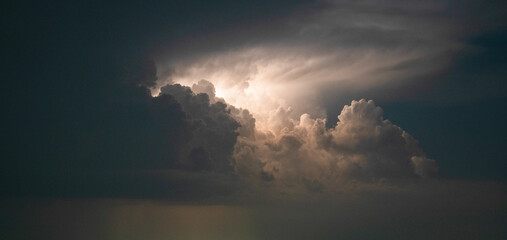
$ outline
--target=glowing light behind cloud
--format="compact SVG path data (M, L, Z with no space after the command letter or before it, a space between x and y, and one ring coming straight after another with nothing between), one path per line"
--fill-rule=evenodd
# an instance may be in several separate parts
M189 56L161 58L158 62L159 80L153 92L157 93L157 89L167 84L176 83L189 86L203 79L210 81L214 84L217 96L223 98L232 105L249 109L260 124L280 107L292 107L292 117L297 120L301 114L308 113L314 117L325 117L323 102L338 102L340 94L350 94L356 96L365 91L370 91L381 86L407 81L421 75L426 75L445 69L455 53L464 46L456 38L461 29L451 21L433 17L446 10L446 5L438 2L428 2L423 6L387 1L381 6L367 2L350 2L344 3L329 1L326 8L312 10L303 16L289 17L280 23L286 32L279 34L268 34L244 39L248 44L217 47L212 46L200 53ZM390 13L385 15L383 10Z
M298 117L304 113L309 113L315 117L322 117L326 115L318 103L321 93L329 88L338 88L342 91L358 91L367 90L383 84L399 81L404 77L416 74L419 69L410 68L406 69L388 70L410 61L414 61L424 56L424 52L416 50L387 51L376 49L353 48L349 49L333 49L326 51L316 48L267 46L267 47L246 48L234 51L216 53L207 55L193 61L183 62L173 62L170 67L174 70L170 78L158 80L158 88L172 82L187 86L191 86L200 80L204 79L213 83L216 90L216 95L234 106L249 109L261 123L272 112L281 107L294 109L294 117ZM169 66L160 66L162 69Z

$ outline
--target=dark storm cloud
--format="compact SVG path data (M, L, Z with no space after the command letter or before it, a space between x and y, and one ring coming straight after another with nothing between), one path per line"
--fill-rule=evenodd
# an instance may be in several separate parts
M160 40L171 38L183 32L217 28L225 22L243 22L267 8L274 12L285 7L284 3L269 5L262 3L255 7L237 2L226 3L239 11L229 11L219 3L211 4L200 2L153 2L149 4L131 1L118 5L105 3L97 4L79 2L56 4L33 2L5 2L2 8L3 37L5 41L5 53L2 59L4 84L1 90L1 106L2 158L1 177L2 195L73 196L93 197L98 196L170 197L195 196L204 190L188 186L200 186L192 182L213 182L208 171L194 178L193 170L213 170L215 166L208 165L209 161L218 161L221 169L226 169L227 160L217 159L227 155L227 151L219 152L197 143L195 136L214 136L214 132L201 130L199 123L209 124L207 120L199 120L186 113L174 97L168 95L152 98L146 87L151 87L156 79L156 70L150 57ZM224 118L219 113L224 110L224 105L216 104L211 107L215 124ZM213 144L233 146L235 139L229 137L225 143L216 140ZM149 174L166 169L181 169L165 174ZM190 12L200 17L191 19L186 18ZM187 166L190 157L196 166ZM210 187L218 193L222 191L216 187ZM192 143L197 147L184 148ZM235 133L218 132L230 136ZM218 125L216 130L224 130Z
M183 154L188 156L183 156L192 168L201 168L204 170L216 170L222 172L228 172L232 169L230 164L232 153L238 134L236 130L240 125L231 116L226 104L222 102L217 102L210 104L210 99L209 95L204 93L194 94L190 88L177 85L167 85L161 89L160 97L168 94L175 97L189 117L189 121L192 137L188 145L182 147ZM213 90L210 96L214 96L214 89L212 84L207 87ZM205 85L202 81L200 85Z
M230 163L239 125L230 115L230 111L223 102L210 103L208 95L202 93L196 95L189 88L178 85L171 85L164 88L160 96L154 98L144 86L149 86L155 79L153 61L136 61L125 66L126 70L119 74L118 85L102 99L93 99L93 104L82 106L74 113L71 106L66 109L61 109L66 115L53 119L59 123L39 121L36 128L26 125L25 129L13 128L4 132L11 139L3 145L3 151L6 158L2 172L3 195L101 197L168 198L176 200L205 198L232 193L237 188ZM24 119L28 124L32 119Z
M73 96L67 96L58 92L52 92L51 95L57 94L54 99L63 103L44 107L58 108L37 108L37 100L18 110L26 111L25 115L11 116L4 120L5 128L4 135L8 140L3 143L4 165L2 172L4 194L36 194L65 195L70 192L80 195L106 194L110 191L115 192L107 184L114 184L124 172L131 172L146 169L164 169L178 167L180 148L190 140L190 127L181 106L170 96L152 97L146 89L135 87L137 83L150 81L142 77L150 76L150 72L131 75L138 79L124 78L125 82L110 90L107 96L96 95L91 97L81 94L73 101ZM143 63L139 63L141 72Z

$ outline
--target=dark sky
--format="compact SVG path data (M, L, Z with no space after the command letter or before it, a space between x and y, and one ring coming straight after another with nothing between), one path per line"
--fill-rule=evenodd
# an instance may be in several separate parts
M507 130L505 123L507 119L506 90L505 76L507 59L505 55L507 48L505 43L507 39L507 31L503 29L485 32L463 39L473 47L458 54L448 70L437 77L434 84L420 93L413 99L403 102L392 102L383 105L387 115L394 121L416 136L429 155L436 159L440 159L439 164L447 177L498 180L505 181L506 177L507 142L506 137Z
M346 238L353 238L360 229L394 213L393 225L410 218L417 225L441 219L445 229L434 225L425 225L441 238L453 239L463 237L460 233L445 235L446 230L457 233L469 225L471 236L501 239L505 234L505 184L507 173L507 5L499 1L480 2L428 1L151 1L45 3L37 1L10 1L2 3L2 74L0 131L2 152L0 173L3 223L18 219L7 226L6 237L10 239L24 231L44 231L36 224L56 210L59 217L48 220L47 239L66 239L56 226L69 216L61 213L78 206L95 209L92 216L78 211L78 218L85 222L111 215L107 205L125 206L124 199L169 201L168 205L247 205L254 209L262 204L261 213L236 213L251 220L258 238L292 236L286 229L273 229L270 225L303 226L303 219L309 217L315 221L300 236L321 236L323 240L337 237L330 222L340 222ZM243 88L249 84L269 94L270 99L255 99L261 106L217 95L219 91ZM408 230L397 233L384 225L361 235L360 239L393 238L410 239L420 231L405 223ZM99 233L99 225L70 226L71 235L86 229ZM293 212L306 200L320 206L314 211ZM117 197L118 202L98 204L87 200ZM486 225L499 236L481 235L479 230ZM134 235L143 239L143 231L165 232L143 226ZM151 213L143 216L156 221L173 221ZM443 210L443 216L423 212ZM323 162L336 164L336 169L324 166ZM154 90L162 91L158 97L151 97ZM322 231L316 232L320 223L325 223ZM458 221L462 215L470 224ZM459 206L449 207L457 198ZM358 215L342 206L358 210ZM263 119L262 110L271 114ZM279 100L285 104L273 106Z

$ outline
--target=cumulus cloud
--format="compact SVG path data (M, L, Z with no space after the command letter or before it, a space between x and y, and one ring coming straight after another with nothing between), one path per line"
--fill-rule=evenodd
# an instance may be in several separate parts
M371 100L352 101L350 105L344 106L338 118L338 124L332 128L326 128L326 119L312 117L308 114L303 114L297 119L291 118L291 110L282 107L270 113L265 128L257 128L255 116L247 110L227 104L223 99L215 97L211 102L209 96L214 96L214 85L207 80L202 80L191 88L202 93L195 94L190 88L176 84L163 87L160 96L171 95L181 104L191 127L192 136L187 145L182 148L182 162L188 169L197 171L212 170L238 176L246 186L273 189L280 192L335 192L351 182L366 183L397 182L401 180L419 179L434 176L438 169L436 162L427 158L415 139L409 134L383 117L383 110Z
M182 163L191 169L198 170L214 170L222 172L228 172L230 168L231 155L238 135L236 129L240 126L236 120L232 117L225 103L219 101L215 101L213 85L208 82L202 81L197 85L192 86L196 91L203 90L207 93L201 93L195 94L189 87L185 87L178 84L165 86L161 90L162 97L167 94L173 96L182 106L183 110L186 114L190 127L191 135L189 143L182 147L182 152L181 159ZM214 103L209 100L211 95Z
M97 116L108 116L106 121L81 120L85 131L74 132L74 141L60 142L60 151L49 153L59 157L51 161L60 161L71 154L75 156L67 169L54 169L54 175L40 174L32 168L29 182L42 192L46 191L51 181L55 190L48 195L119 196L149 197L196 198L257 191L329 193L350 182L374 183L433 176L437 169L435 161L428 159L412 137L399 127L384 119L382 110L371 101L361 100L344 107L339 117L339 122L334 128L326 128L326 120L305 114L295 117L294 111L289 107L280 106L264 115L261 126L256 115L248 109L229 104L222 98L216 96L215 86L210 81L202 80L190 87L174 84L163 86L158 97L151 97L146 89L134 86L140 84L147 86L154 82L152 68L144 67L136 74L130 72L134 79L131 85L120 88L99 108L86 110ZM3 175L4 179L14 182L22 181L21 166L11 164L12 173ZM23 190L12 184L5 187L7 193L22 194ZM23 162L29 162L28 156L23 156ZM183 192L184 186L192 186ZM110 182L103 186L100 182ZM74 187L84 185L84 189ZM207 188L206 194L200 194Z
M215 95L215 91L216 91L214 86L211 82L204 80L200 80L197 84L193 84L191 90L196 94L203 93L208 95L211 104L216 102Z
M325 119L313 119L307 114L302 115L299 120L289 119L283 114L283 110L278 111L273 117L284 123L282 128L277 126L268 132L256 132L255 138L251 136L239 136L234 155L237 170L241 172L248 172L262 180L274 181L281 185L288 186L298 183L312 191L319 191L324 188L331 190L338 188L345 182L353 181L368 182L376 182L388 180L413 179L423 177L434 176L437 170L435 161L427 158L415 139L399 127L384 119L382 109L373 102L362 99L358 101L352 101L351 105L345 106L338 118L340 122L333 128L326 128Z

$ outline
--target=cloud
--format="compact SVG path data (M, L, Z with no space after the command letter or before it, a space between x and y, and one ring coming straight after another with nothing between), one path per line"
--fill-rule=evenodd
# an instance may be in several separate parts
M163 86L160 96L168 95L173 96L181 105L187 116L191 131L191 136L188 144L182 147L181 160L184 168L194 171L215 171L225 174L233 174L243 181L244 187L279 192L335 192L352 182L367 184L395 183L408 180L415 180L435 176L439 167L434 160L427 158L415 139L402 129L383 118L383 110L370 100L352 101L350 105L345 106L338 117L339 123L334 128L326 128L326 120L319 118L314 119L305 113L297 119L292 118L290 109L281 107L275 111L271 112L264 128L257 128L255 117L247 109L239 108L227 104L223 99L215 97L213 101L209 101L209 95L214 96L212 83L202 80L192 88L205 93L194 94L191 89L178 84Z
M435 1L423 2L413 1L400 3L399 1L384 1L380 4L368 1L323 1L319 7L309 8L304 13L297 11L275 23L285 30L278 33L262 33L264 38L258 38L254 33L238 40L249 43L236 47L222 48L215 46L208 46L215 51L205 51L193 57L180 57L176 55L160 56L157 65L160 76L156 89L171 82L189 86L202 79L212 82L226 100L232 105L248 109L262 122L261 115L275 110L280 106L286 107L291 106L295 115L306 113L321 117L334 110L329 107L337 102L343 103L364 95L383 95L379 92L391 86L410 85L417 81L433 81L426 76L435 75L446 69L455 55L467 45L459 38L468 31L451 16L445 14L450 7L447 3ZM402 97L403 93L393 93L390 98ZM223 44L237 46L229 40L222 40ZM168 77L162 73L169 68L171 73ZM199 42L206 46L207 42L203 41Z
M16 79L3 91L5 116L2 120L5 144L1 147L7 160L2 175L8 192L22 192L29 188L7 182L45 185L46 191L55 181L63 194L81 183L86 185L85 176L98 176L104 172L124 177L124 172L168 170L205 174L235 174L262 186L291 184L314 192L327 191L335 184L350 180L368 182L433 176L437 169L436 163L427 157L410 135L382 117L382 111L371 102L360 100L344 108L336 126L331 128L324 117L342 106L335 103L364 97L358 93L399 82L410 81L414 76L441 71L457 51L463 47L462 37L489 25L490 19L473 14L479 29L469 30L462 17L446 13L455 6L439 2L412 2L384 1L382 5L367 1L322 1L301 13L296 6L270 22L272 28L248 28L248 23L242 22L243 31L233 28L199 34L199 28L173 39L165 50L179 49L173 55L161 50L155 57L156 68L142 45L153 43L141 30L153 28L122 28L123 21L114 21L111 25L97 24L98 18L89 18L85 28L53 28L51 24L38 25L31 21L14 21L22 15L13 14L11 23L19 23L27 28L11 26L13 49L26 49L30 42L24 32L38 32L34 38L43 48L27 55L35 58L25 58L12 50L12 66L19 65L9 78ZM75 36L107 34L110 29L119 29L106 44L99 38L77 43L75 52L59 46L83 39ZM152 98L143 87L163 91L159 97ZM91 181L86 187L92 196L99 183ZM53 20L77 15L61 11ZM33 68L23 76L18 75L25 66ZM13 29L28 29L18 36ZM156 27L157 19L150 18L148 22ZM165 19L174 26L183 26L174 21ZM76 61L67 61L77 56L85 56ZM457 15L467 11L468 7L463 7ZM128 41L125 36L138 36ZM62 34L51 34L56 29Z
M169 86L163 91L172 93L153 97L145 87L156 81L154 64L141 58L125 65L126 69L112 79L114 88L106 94L101 92L89 96L78 91L73 95L57 95L61 100L77 98L72 104L64 104L52 109L36 109L37 101L26 105L31 107L24 109L40 121L34 124L32 118L22 118L14 127L4 133L9 140L2 148L6 159L1 172L2 196L113 197L192 199L206 198L232 192L236 187L231 171L230 159L236 141L238 124L231 116L223 101L210 104L207 94L194 94L189 88L178 85ZM36 117L37 112L42 112L46 118Z
M214 103L211 103L209 95L214 96L214 88L212 84L201 80L198 85L193 86L194 89L207 91L207 93L202 93L194 94L190 88L182 86L178 84L165 86L161 90L161 96L168 95L173 96L181 105L186 114L191 130L191 138L188 144L182 147L182 153L181 157L183 163L193 169L214 170L221 172L228 172L230 168L231 155L238 135L236 130L240 125L231 115L225 103L213 100Z
M238 172L246 172L260 180L267 180L283 188L300 185L312 191L325 189L331 191L335 191L351 181L370 183L416 179L435 175L438 168L435 161L427 158L415 139L399 127L384 119L382 109L373 102L362 99L358 101L352 101L351 105L345 106L338 117L339 121L335 127L328 129L325 125L325 119L313 119L307 114L303 114L298 121L288 117L287 112L281 109L272 116L272 120L277 119L279 124L274 124L272 130L267 132L257 131L255 135L244 136L240 135L234 153L235 165Z
M413 138L401 129L382 117L383 111L371 101L361 100L344 107L339 117L339 123L333 128L326 128L324 118L312 118L307 113L295 118L292 108L281 106L265 115L259 128L259 119L248 109L233 106L215 95L215 86L209 81L201 80L190 88L177 84L163 86L159 96L151 97L148 90L137 85L149 86L154 81L153 68L147 67L146 63L122 76L133 79L126 85L119 85L116 91L105 98L102 105L86 109L76 116L93 115L95 118L81 118L81 129L75 128L59 140L51 140L48 144L59 144L59 148L34 158L35 152L18 156L19 163L11 162L8 168L11 172L2 176L4 180L14 183L24 182L29 187L23 188L15 184L4 184L5 194L15 194L69 196L113 196L181 198L192 199L226 195L240 196L250 191L299 193L303 192L324 193L331 192L351 182L360 182L366 184L434 176L437 168L436 163L426 157ZM53 172L22 167L41 158L45 162L43 166ZM7 153L12 154L18 148L11 148ZM73 161L60 165L71 157ZM214 189L202 195L204 189ZM207 183L215 182L212 188Z
M223 239L252 233L252 238L309 238L326 239L347 238L423 239L440 238L505 239L505 184L469 182L458 184L434 176L438 167L435 161L429 159L411 136L384 118L381 109L371 101L354 99L371 99L364 91L378 92L395 85L429 80L417 78L444 70L470 35L505 25L505 3L460 4L411 1L321 1L304 8L293 7L294 1L260 2L227 1L226 5L164 1L164 3L111 5L57 4L49 8L30 3L6 4L5 17L6 44L1 107L2 166L0 172L2 235L14 238L62 239L131 238L147 239L168 238L195 238L196 229L205 229L204 235ZM280 203L252 209L248 219L230 225L231 217L218 207L219 216L210 218L198 210L189 214L162 208L175 202L186 204L233 204L250 207L276 202ZM98 211L77 198L113 198L115 203L120 198L149 198L148 206L128 203L131 208L108 203ZM500 47L490 47L483 57L472 62L470 66L489 65L503 70L494 56L502 56ZM469 84L475 90L485 82L478 74L490 68L471 68L463 74L482 84ZM182 85L167 86L159 97L154 97L143 87L158 90L169 83ZM502 147L483 148L499 141L490 137L476 149L498 150ZM339 118L325 119L346 104ZM461 89L461 78L454 76L453 89ZM73 198L69 200L34 200L33 196L45 198ZM169 200L153 206L155 197ZM411 92L396 91L392 99ZM437 159L452 167L451 159ZM157 67L150 60L154 56Z
M211 104L216 102L215 97L215 90L216 92L214 85L208 81L204 80L200 80L197 84L193 84L191 90L196 94L203 93L208 95Z

